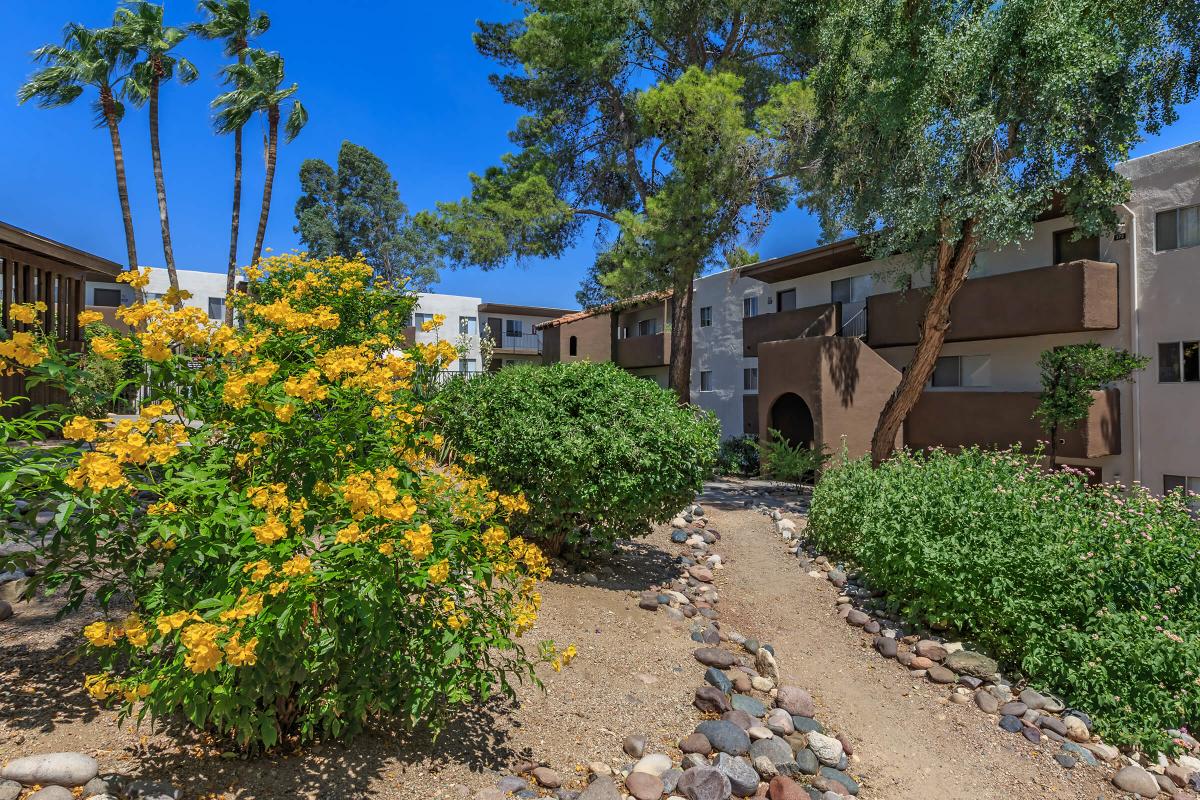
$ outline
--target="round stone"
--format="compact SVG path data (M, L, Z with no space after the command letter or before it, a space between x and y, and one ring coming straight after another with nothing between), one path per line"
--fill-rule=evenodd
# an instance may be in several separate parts
M629 736L623 741L622 748L625 753L632 758L640 758L644 753L647 743L647 736L638 734Z
M886 658L895 658L898 652L898 644L894 639L883 636L877 636L873 642L876 651Z
M655 753L643 756L634 766L632 772L637 773L637 772L646 773L657 777L661 775L671 768L672 764L671 758L664 754Z
M748 797L754 793L759 783L759 776L752 766L743 759L721 752L714 763L714 767L728 779L732 795L739 797Z
M69 787L82 786L98 774L98 764L94 758L78 752L63 752L40 755L28 756L11 761L0 773L0 777L27 785L41 784Z
M945 647L940 643L933 640L924 639L919 641L915 644L914 649L917 655L931 660L937 662L943 661L948 655Z
M714 647L705 647L694 650L694 657L702 664L722 669L726 669L733 666L736 660L734 655L727 651Z
M1118 771L1112 779L1113 784L1122 791L1139 794L1147 798L1152 798L1158 795L1160 788L1154 777L1140 766L1131 764Z
M663 794L664 786L660 777L648 773L635 771L626 778L626 789L636 800L659 800Z
M843 746L837 739L821 733L812 732L807 735L808 745L821 763L830 766L836 766L840 761L843 754Z
M708 766L698 766L686 770L676 786L676 791L690 800L726 800L731 794L731 784L728 778L715 768Z
M679 748L684 754L694 753L706 756L712 753L712 746L708 739L704 734L698 733L692 733L682 739L679 743Z
M714 686L703 686L696 689L693 703L696 708L703 713L723 713L731 709L730 702L726 695Z
M736 694L731 697L731 704L734 709L742 711L753 717L757 718L765 716L766 712L766 708L762 702L752 696L741 694Z
M974 695L974 698L977 706L986 713L991 714L997 713L999 705L998 701L993 694L985 690L977 690Z
M790 686L780 686L775 699L776 706L784 710L792 716L807 717L812 718L815 714L815 704L810 693L800 687Z
M715 750L732 755L742 755L748 753L750 746L750 739L745 730L731 722L724 720L707 720L697 725L696 732L705 736Z
M561 779L557 772L547 767L540 766L534 768L530 773L534 779L540 786L553 789L561 787Z
M949 669L938 664L934 664L928 668L927 673L928 678L935 683L942 684L949 684L957 682L957 675Z

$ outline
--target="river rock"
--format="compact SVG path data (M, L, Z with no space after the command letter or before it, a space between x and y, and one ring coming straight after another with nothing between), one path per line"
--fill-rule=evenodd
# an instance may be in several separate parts
M671 758L664 754L655 753L643 756L634 766L632 772L640 772L650 774L657 777L661 775L671 768L672 764Z
M539 785L545 788L555 789L561 787L561 779L557 772L545 766L538 766L533 769L530 774Z
M623 752L630 757L637 759L641 758L644 753L648 741L646 736L641 734L627 736L623 741L622 746Z
M851 609L848 613L846 617L847 622L852 625L858 627L862 627L870 621L869 615L862 611L857 609Z
M1020 701L1011 701L1001 706L1000 713L1017 717L1022 717L1028 710L1027 705Z
M11 761L0 773L0 778L16 781L25 785L48 784L67 787L82 786L98 774L98 764L94 758L78 752L64 752L41 755L28 756Z
M721 715L721 719L735 725L744 731L749 731L750 728L755 726L756 721L745 712L737 709L733 709Z
M843 754L843 746L839 740L821 733L813 732L807 734L808 745L821 763L830 766L836 766L840 761Z
M789 777L783 776L777 776L770 781L767 797L771 800L809 800L809 795L802 787Z
M707 720L697 725L696 732L705 736L715 750L732 755L743 755L749 752L750 740L745 730L726 720Z
M16 800L23 793L23 788L21 784L15 781L5 780L0 780L0 800Z
M704 681L724 694L728 694L732 692L734 687L728 676L720 670L714 667L708 667L705 672Z
M1063 717L1062 722L1066 730L1066 736L1074 742L1088 742L1090 739L1090 733L1084 721L1073 715Z
M729 652L716 647L697 648L694 652L694 657L702 664L720 669L727 669L733 666L736 661L735 656Z
M945 685L957 682L957 676L954 672L947 668L938 664L934 664L927 669L927 676L932 682Z
M594 780L587 786L576 800L622 800L621 795L611 778L604 776L596 776Z
M768 647L760 647L755 657L755 663L757 671L761 676L769 678L778 682L779 676L777 664L773 654Z
M13 609L10 603L0 599L0 622L9 619L13 614Z
M794 763L792 748L784 739L773 737L767 739L763 739L753 742L750 749L750 758L755 759L766 756L775 766Z
M741 694L735 694L730 698L731 706L735 709L743 711L752 717L759 718L765 716L767 710L763 703L756 698L749 695Z
M1152 798L1158 795L1160 788L1154 777L1140 766L1136 765L1128 765L1120 770L1113 776L1112 781L1115 786L1123 791L1139 794L1146 798Z
M686 770L676 786L677 791L689 800L727 800L731 792L731 782L723 773L713 767L707 766L697 766L691 769ZM580 800L592 800L594 799L581 797Z
M943 661L948 655L946 648L940 643L933 640L925 639L919 641L915 644L914 649L917 655L931 660L937 662Z
M662 796L664 789L663 781L657 775L641 772L633 772L627 777L625 782L627 791L638 800L659 800Z
M74 794L68 789L59 785L52 785L43 788L29 795L25 800L75 800Z
M881 655L887 658L895 658L898 652L898 645L894 638L883 636L877 636L873 643L876 650Z
M819 776L838 784L847 789L850 795L858 795L860 788L858 783L849 776L840 770L832 768L824 765L819 772Z
M719 753L714 763L714 768L726 777L729 781L732 794L737 797L748 797L754 794L759 782L758 773L745 760L723 753Z
M771 710L766 719L766 726L773 733L779 736L787 736L791 734L796 730L791 715L784 709L780 708L776 708Z
M982 711L989 714L993 714L997 712L999 707L999 702L994 695L985 690L977 690L974 694L975 703Z
M943 662L944 666L957 673L969 675L983 679L990 679L998 670L998 664L994 659L974 651L960 650L949 654Z
M692 733L680 740L678 747L684 754L694 753L706 756L711 754L713 748L706 736L700 733Z
M696 689L693 705L703 713L723 713L731 709L729 698L715 686L703 686Z
M815 714L815 704L810 693L800 687L790 686L780 686L775 700L776 706L783 709L792 716L807 717L812 718Z

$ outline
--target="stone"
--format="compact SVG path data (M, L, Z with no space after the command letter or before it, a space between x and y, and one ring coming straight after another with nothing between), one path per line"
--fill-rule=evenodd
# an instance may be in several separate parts
M749 737L745 730L732 723L725 720L707 720L697 725L696 732L706 736L714 750L731 755L744 755L749 751L750 745Z
M778 770L774 763L768 758L764 756L760 756L752 759L751 765L762 781L768 781L778 774Z
M755 665L758 672L761 676L777 681L779 677L777 664L773 654L769 648L765 647L760 647L755 657Z
M1044 707L1046 700L1041 694L1031 689L1027 688L1020 692L1018 697L1021 702L1025 703L1028 708L1039 710Z
M846 617L846 621L850 624L857 627L861 627L867 624L870 620L869 615L862 611L857 609L851 609Z
M818 732L824 732L824 729L820 722L812 718L793 715L793 723L797 731L801 733Z
M813 717L815 713L815 704L810 693L800 687L790 686L780 686L775 700L776 706L784 710L794 717Z
M634 771L625 780L626 789L636 800L658 800L662 797L664 786L661 778L656 775Z
M994 659L979 653L967 650L959 650L948 655L944 661L944 666L957 673L969 675L983 679L990 679L998 670L998 664Z
M735 797L750 797L757 788L759 781L758 773L743 759L724 753L719 753L713 766L729 780L731 792Z
M128 800L179 800L183 792L178 788L166 783L147 780L134 780L129 783L124 793ZM526 783L525 788L529 788Z
M7 780L0 780L0 800L16 800L23 793L23 788L21 784L15 781Z
M1120 751L1115 747L1101 742L1082 742L1081 745L1096 757L1102 761L1117 761L1120 756Z
M817 774L820 766L819 760L814 752L806 747L795 753L795 761L798 771L804 774L811 775Z
M672 528L681 530L687 528L687 522L681 517L676 517L671 520L670 524Z
M676 786L677 791L689 800L727 800L731 792L731 782L726 776L714 767L706 766L697 766L691 769L686 770Z
M842 570L834 569L827 574L827 578L832 585L838 588L841 588L845 586L847 582L847 576Z
M650 774L657 777L660 776L672 767L672 761L670 757L664 754L655 753L643 756L634 766L632 772L641 772Z
M1062 744L1062 750L1072 755L1077 761L1081 761L1090 766L1097 767L1099 763L1093 754L1076 743L1071 741L1067 741Z
M927 676L932 682L940 684L950 684L957 682L957 676L954 672L947 668L938 664L934 664L927 669Z
M994 695L985 690L979 690L974 693L975 702L979 709L986 713L991 714L998 713L999 702Z
M708 759L698 753L691 753L684 756L681 761L681 767L685 772L699 766L708 766Z
M764 677L760 675L756 675L751 678L751 685L753 689L764 693L768 693L775 688L775 681L770 678Z
M1176 764L1168 764L1164 771L1164 773L1172 782L1176 787L1182 788L1187 786L1191 775L1193 771L1183 766Z
M720 670L714 667L710 667L706 669L704 679L710 686L714 687L724 694L728 694L732 692L734 687L728 676Z
M658 611L660 604L656 594L648 592L646 593L642 593L639 600L639 607L645 610L652 611Z
M1076 759L1071 755L1065 752L1060 752L1054 755L1054 760L1065 769L1072 769L1077 763Z
M630 757L636 759L641 758L645 751L647 744L647 738L645 735L637 734L628 736L623 740L622 747L624 753Z
M98 776L90 780L85 784L82 798L88 798L101 795L117 795L122 793L125 781L122 776L113 774ZM3 800L3 796L0 792L0 800Z
M670 793L674 791L679 780L683 773L683 770L679 768L672 768L659 777L663 784L663 789L664 793Z
M726 695L714 686L703 686L696 689L693 703L696 708L703 713L723 713L731 709L730 702Z
M784 709L780 708L776 708L771 710L767 716L766 725L769 730L776 735L781 736L786 736L791 734L796 730L791 715Z
M944 660L948 654L945 647L940 643L933 640L926 639L918 641L913 648L917 655L931 660L935 662L940 662Z
M843 772L826 766L820 769L819 775L844 787L849 791L850 795L857 795L860 790L859 784Z
M1062 717L1062 722L1065 729L1067 738L1075 742L1088 742L1090 739L1090 731L1084 722L1076 716L1071 715Z
M1000 713L1017 717L1022 717L1028 711L1028 707L1023 702L1017 701L1010 701L1001 706Z
M711 583L713 579L713 574L711 569L697 565L695 565L688 568L688 574L696 580L705 583Z
M69 787L82 786L97 775L99 767L95 759L82 753L70 752L61 752L42 755L28 756L12 760L0 773L0 778L11 780L27 785L42 784Z
M841 742L835 738L816 732L812 732L807 735L808 746L823 765L836 766L840 761L844 751Z
M1038 719L1038 725L1045 730L1050 731L1061 737L1067 737L1067 729L1065 723L1061 720L1055 717L1047 715L1044 715Z
M765 716L767 710L763 703L756 698L749 695L741 694L735 694L730 699L732 708L743 711L753 717L760 718Z
M1023 736L1029 741L1036 744L1040 742L1042 737L1041 733L1037 728L1030 726L1025 726L1022 730Z
M736 671L729 677L733 685L734 691L744 693L748 692L752 690L752 681L749 675L740 671Z
M755 725L748 729L747 733L750 738L752 743L752 748L754 742L760 740L773 738L774 734L767 727L760 725Z
M923 671L928 669L935 665L936 662L921 656L914 656L907 666L912 670L919 670Z
M751 746L749 755L753 759L766 756L775 766L794 763L793 751L788 742L783 739L773 737L756 741Z
M505 793L515 793L529 788L528 781L516 776L504 776L497 783L496 788Z
M556 771L544 766L538 766L533 769L530 774L538 784L543 787L552 789L559 788L562 782L560 777Z
M863 627L864 632L871 634L877 634L880 632L881 628L880 624L875 620L869 620Z
M13 613L12 605L8 602L0 599L0 621L6 620L12 617Z
M999 725L1002 729L1011 733L1016 733L1021 731L1025 726L1019 718L1011 715L1003 715L999 721Z
M685 543L688 537L684 531L680 530L674 530L671 535L671 541L677 544L681 544Z
M70 790L60 785L52 785L41 789L29 795L25 800L75 800L75 797Z
M980 688L984 682L980 679L972 676L964 675L959 675L957 681L959 684L973 690Z
M692 733L680 740L679 745L679 749L685 754L694 753L706 756L711 754L713 748L707 737L703 734L699 733Z
M877 652L886 658L895 658L898 652L898 644L894 639L884 636L877 636L874 640L873 644Z
M737 709L732 709L722 715L721 719L732 723L744 731L748 731L752 727L756 726L756 721L745 712Z
M794 780L785 776L778 776L770 780L767 796L771 800L808 800L809 796Z
M1123 791L1139 794L1146 798L1152 798L1158 795L1160 788L1154 777L1140 766L1131 764L1118 771L1112 778L1112 782L1115 786Z
M735 656L730 652L714 647L705 647L696 649L693 654L697 661L706 666L716 667L720 669L727 669L731 667L735 664L736 660Z
M578 800L621 800L621 795L610 777L602 776L597 776L583 791L579 796Z

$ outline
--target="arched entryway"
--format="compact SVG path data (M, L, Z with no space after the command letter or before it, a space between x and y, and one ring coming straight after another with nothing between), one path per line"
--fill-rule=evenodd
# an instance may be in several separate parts
M782 395L772 404L769 416L769 427L779 431L787 442L794 447L796 446L813 447L815 432L813 416L807 404L798 394L788 392Z

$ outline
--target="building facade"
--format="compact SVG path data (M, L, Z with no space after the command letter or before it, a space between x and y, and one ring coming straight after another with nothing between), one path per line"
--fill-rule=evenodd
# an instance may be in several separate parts
M483 334L491 343L491 359L486 368L490 371L518 364L542 364L544 349L544 335L539 325L574 312L564 309L494 303L479 303L478 312Z
M668 385L671 306L670 294L661 292L647 294L596 308L573 313L539 324L544 340L543 363L579 361L612 361L634 374L653 381L664 388Z

